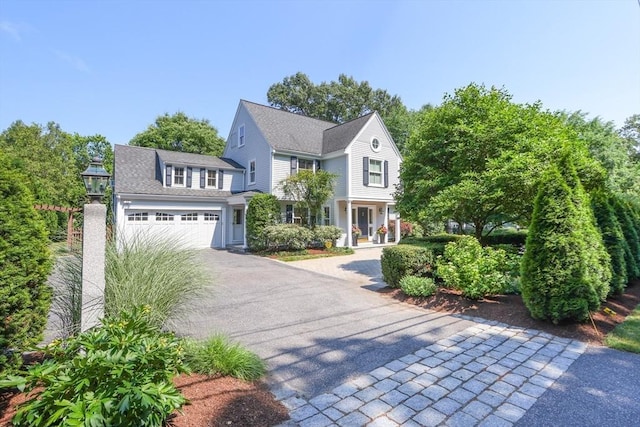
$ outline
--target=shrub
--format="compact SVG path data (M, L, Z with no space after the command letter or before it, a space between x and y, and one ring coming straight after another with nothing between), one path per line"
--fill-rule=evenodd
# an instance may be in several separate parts
M258 356L244 348L238 344L231 344L227 338L221 335L217 335L204 341L193 341L191 340L186 342L186 360L191 370L195 372L207 375L213 375L218 373L249 381L257 380L266 373L266 365Z
M8 156L0 153L0 235L0 371L10 372L21 364L21 351L38 343L41 339L46 323L51 297L51 290L47 283L47 278L51 267L46 228L44 223L34 208L34 198L23 183L25 179L13 166Z
M247 209L246 222L247 242L250 249L254 251L265 250L267 244L265 239L264 232L265 227L277 224L280 220L281 211L279 202L276 196L269 194L256 194L251 198Z
M445 248L444 257L437 262L437 275L442 278L447 286L461 291L464 296L474 299L478 299L488 295L503 293L509 281L509 266L506 252L500 249L494 249L489 247L483 248L475 237L465 236L455 242L448 243Z
M144 305L150 308L149 320L156 326L165 326L172 321L176 321L181 315L189 312L197 298L205 292L208 278L202 263L198 258L198 251L183 248L175 241L153 236L141 234L130 240L119 244L111 243L107 246L105 272L105 315L116 316L125 311L130 311L135 307Z
M462 235L448 234L443 233L441 234L437 234L423 237L424 241L432 243L443 243L454 242L466 237Z
M489 235L482 238L484 244L489 246L502 245L525 245L527 236L527 231L523 230L512 230L506 229L504 230L497 230L493 233Z
M428 297L432 295L436 292L437 288L432 277L404 276L400 281L400 287L404 293L409 296L418 297Z
M626 243L626 247L622 247L625 252L625 260L627 267L627 273L629 278L640 278L640 238L633 220L633 214L630 210L630 207L622 200L614 197L612 200L615 214L621 227Z
M413 225L409 222L401 220L400 223L400 235L401 239L403 239L413 234ZM389 232L395 236L395 221L390 221L389 224ZM396 240L398 240L397 237L396 235Z
M409 275L425 277L431 274L435 258L432 251L428 249L415 246L405 245L400 245L383 248L381 259L381 266L383 279L390 287L399 287L401 278Z
M31 391L38 386L45 387L36 396L19 407L12 423L17 426L67 425L162 426L170 414L185 403L185 399L172 383L172 378L179 373L186 372L181 341L168 333L162 333L147 320L148 308L131 312L103 321L101 326L67 340L53 343L45 350L50 357L41 364L32 366L24 376L12 377L0 384L5 387L16 386L21 390Z
M278 224L265 227L264 234L267 244L267 249L271 251L284 250L301 250L306 248L313 236L311 230L295 224Z
M610 257L613 274L610 283L610 294L618 293L622 293L627 283L628 279L624 245L626 243L624 237L622 230L609 201L609 196L602 192L595 192L592 198L592 204L597 224L602 235L605 247Z
M590 312L598 309L602 295L598 290L597 276L590 271L589 263L593 261L594 256L589 254L589 241L584 237L585 215L578 210L583 207L575 205L573 192L556 167L552 167L545 175L536 196L533 213L521 266L521 286L523 301L535 319L550 319L555 323L567 319L582 321L588 318Z
M331 242L331 246L335 246L335 242L342 236L342 231L339 227L333 226L317 226L311 230L312 235L311 240L311 245L324 248L326 243L327 242Z

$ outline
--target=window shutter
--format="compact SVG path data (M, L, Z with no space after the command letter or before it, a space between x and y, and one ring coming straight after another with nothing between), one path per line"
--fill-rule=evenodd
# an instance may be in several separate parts
M383 171L384 175L384 187L387 188L388 188L389 184L388 169L388 162L389 161L385 160L383 165L384 169Z
M298 160L296 156L291 156L290 161L290 175L296 175L297 171L297 168Z
M166 165L166 178L165 183L166 187L171 187L172 183L171 181L172 175L172 165Z
M187 167L187 187L190 188L192 187L192 167Z
M223 182L224 172L223 170L219 170L218 173L218 189L223 189Z
M205 188L206 184L206 169L202 168L200 170L200 188Z
M315 170L317 171L321 170L321 164L320 160L316 159L315 162Z
M363 157L363 185L368 187L369 183L369 157Z

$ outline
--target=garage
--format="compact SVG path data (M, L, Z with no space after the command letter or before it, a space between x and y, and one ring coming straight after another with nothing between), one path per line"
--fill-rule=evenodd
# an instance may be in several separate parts
M198 211L143 210L125 209L125 222L124 231L126 240L139 235L148 235L159 236L181 242L185 247L194 248L222 247L222 210Z

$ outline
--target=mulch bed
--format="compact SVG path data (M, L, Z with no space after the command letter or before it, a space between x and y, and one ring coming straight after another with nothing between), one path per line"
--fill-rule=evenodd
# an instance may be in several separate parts
M440 289L436 295L428 298L410 298L397 289L385 288L380 292L385 296L428 309L442 312L463 314L506 323L510 325L541 330L557 336L575 339L595 345L602 344L603 337L620 323L640 302L640 281L635 281L628 286L624 294L610 299L603 306L601 310L593 315L593 323L554 325L548 322L538 321L531 318L519 295L509 295L492 297L477 301L469 300L450 290ZM183 408L183 414L177 414L169 420L169 425L175 427L216 427L220 426L265 427L277 425L288 419L288 412L273 396L263 382L246 382L229 377L217 376L190 375L177 377L174 382L191 402ZM8 426L15 410L15 406L25 400L24 394L0 391L0 426ZM615 315L604 313L605 306L613 311Z

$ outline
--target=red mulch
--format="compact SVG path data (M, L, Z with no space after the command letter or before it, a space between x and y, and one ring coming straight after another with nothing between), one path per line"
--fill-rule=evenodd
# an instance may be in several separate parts
M263 382L246 382L229 377L215 376L189 375L176 378L175 382L191 403L183 408L183 414L177 414L169 420L171 427L214 427L221 426L264 427L277 425L288 419L288 411L276 401ZM409 298L399 290L387 288L381 291L383 295L390 297L428 309L451 313L459 313L491 320L496 320L510 325L536 329L548 332L554 335L575 339L593 344L602 344L603 337L625 318L640 302L640 281L635 281L627 287L626 292L607 301L599 312L593 315L593 323L554 325L548 322L538 321L531 318L519 295L496 296L477 301L467 299L450 290L440 289L436 295L428 298ZM8 426L16 405L26 400L24 395L0 391L0 426ZM606 307L614 311L616 315L609 315L602 310Z

